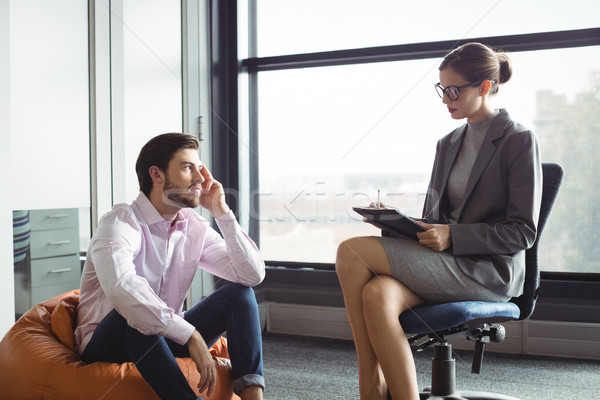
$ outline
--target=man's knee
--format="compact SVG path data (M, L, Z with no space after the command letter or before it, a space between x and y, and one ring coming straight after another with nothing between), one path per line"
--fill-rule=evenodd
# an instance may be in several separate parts
M231 283L226 286L226 290L228 290L229 298L233 303L240 303L248 304L252 306L257 305L256 296L253 288L249 287L236 283Z

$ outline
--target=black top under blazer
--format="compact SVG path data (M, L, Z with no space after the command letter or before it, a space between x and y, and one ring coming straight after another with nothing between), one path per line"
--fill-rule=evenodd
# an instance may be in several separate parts
M513 297L522 294L525 271L525 250L534 245L541 201L542 187L542 171L537 138L532 132L512 120L506 110L500 110L492 122L480 149L469 177L457 223L451 224L452 246L449 250L453 253L460 269L470 277L497 293ZM439 140L424 207L423 218L429 223L447 224L450 213L446 192L449 175L459 152L467 128L465 124Z

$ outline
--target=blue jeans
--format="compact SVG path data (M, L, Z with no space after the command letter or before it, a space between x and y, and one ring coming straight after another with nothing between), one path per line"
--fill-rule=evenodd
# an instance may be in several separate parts
M234 392L238 395L246 386L264 386L262 355L262 339L256 299L252 289L239 284L228 284L215 291L184 314L185 320L191 323L201 335L209 348L226 332L228 341L228 349L233 370ZM176 361L174 357L189 357L187 346L178 344L161 336L146 336L128 325L125 319L114 309L101 321L81 356L82 360L89 363L96 362L134 362L139 372L162 400L196 400L197 398Z

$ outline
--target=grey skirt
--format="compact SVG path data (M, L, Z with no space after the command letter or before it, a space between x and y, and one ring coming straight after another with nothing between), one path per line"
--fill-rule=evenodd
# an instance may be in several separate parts
M422 246L416 240L399 238L383 237L378 237L385 250L390 266L392 277L399 281L428 303L437 303L461 301L508 301L510 297L496 293L464 274L458 265L454 256L448 251L438 252Z

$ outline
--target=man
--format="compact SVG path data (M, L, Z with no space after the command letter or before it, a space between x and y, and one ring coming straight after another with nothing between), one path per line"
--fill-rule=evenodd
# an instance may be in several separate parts
M252 287L262 282L265 271L264 262L255 244L241 229L225 200L223 187L201 163L198 153L199 141L191 135L169 133L152 138L142 149L135 165L141 192L131 205L118 204L102 218L90 244L82 275L77 327L75 333L79 353L84 361L133 362L161 399L197 399L174 358L188 355L196 364L200 377L199 389L210 395L215 388L216 368L208 349L223 333L227 333L234 378L234 391L244 399L261 399L264 387L261 332L256 301ZM183 303L195 273L199 267L231 283L217 290L186 312L182 314ZM209 210L222 232L223 238L210 227L207 221L192 210L199 206Z

